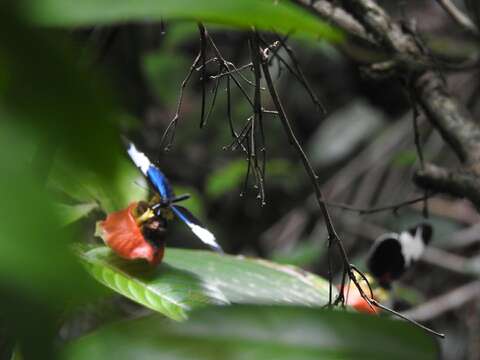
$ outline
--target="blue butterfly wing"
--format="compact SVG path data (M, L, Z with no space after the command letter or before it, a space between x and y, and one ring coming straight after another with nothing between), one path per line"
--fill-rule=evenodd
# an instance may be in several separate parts
M166 177L161 170L150 161L146 155L138 150L133 143L129 142L127 152L130 157L135 164L148 179L156 191L158 192L162 199L167 200L173 197L174 193Z
M211 247L214 250L218 252L223 253L223 251L219 244L216 241L215 237L189 210L184 207L176 205L169 206L175 215L188 226L193 233L204 243Z
M150 165L149 169L147 171L147 176L153 186L164 200L174 198L174 193L166 177L160 169L154 165Z

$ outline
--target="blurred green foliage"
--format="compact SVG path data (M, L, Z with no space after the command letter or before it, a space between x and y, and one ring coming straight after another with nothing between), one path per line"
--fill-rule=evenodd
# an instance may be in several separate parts
M89 215L93 211L98 208L98 203L85 203L73 205L69 205L58 203L60 204L55 204L57 210L58 216L62 218L64 225L68 225L74 223L79 220Z
M284 250L277 251L272 254L272 260L279 263L285 264L289 264L302 267L305 267L314 263L319 259L320 255L326 250L326 246L322 244L318 241L308 241L300 243L292 249Z
M190 65L185 58L177 54L164 51L159 51L159 52L148 54L144 59L144 70L147 77L160 101L161 101L167 105L173 106L177 101L178 93L171 90L179 86L183 80L183 74L187 72Z
M215 170L210 173L207 179L206 190L207 194L212 198L219 198L224 195L233 191L237 192L243 185L247 172L247 162L241 159L231 161L226 165ZM269 182L280 183L280 184L288 182L290 187L294 187L296 186L294 166L286 160L282 159L269 159L266 166L266 174Z
M156 317L148 317L134 321L113 324L76 341L69 345L64 353L63 359L78 360L97 358L114 358L118 360L137 358L146 359L268 359L407 359L436 359L437 346L434 340L426 336L417 328L404 322L338 311L320 311L308 308L280 307L237 306L235 307L206 309L194 314L188 322L179 324Z
M114 4L108 0L85 0L80 2L72 0L23 0L24 12L28 19L38 24L54 26L70 26L106 24L116 22L143 20L184 19L208 22L244 28L256 27L260 29L269 30L273 29L285 33L295 32L306 35L323 38L333 41L339 41L342 37L340 32L316 18L305 10L287 1L280 1L273 3L267 0L248 0L234 1L212 0L188 0L184 1L170 0L157 1L153 0L145 0L133 2L126 0L117 0Z
M244 179L247 171L245 161L240 160L236 160L231 162L225 166L211 173L207 181L207 193L211 198L219 197L233 190L237 190L240 185Z
M412 166L417 160L417 154L415 150L405 150L398 153L394 156L392 160L392 164L395 166L400 167Z
M0 80L0 112L2 119L0 123L0 163L2 175L0 179L0 283L2 315L1 320L19 341L25 359L53 358L52 348L60 318L67 308L88 301L96 294L95 287L69 250L69 245L73 240L73 229L61 227L65 219L58 211L55 198L46 186L57 154L62 154L61 160L71 168L68 177L82 184L87 183L81 175L88 172L96 175L88 180L88 187L102 189L111 209L123 206L126 199L117 180L121 182L122 176L117 173L121 163L119 142L114 120L116 112L111 97L103 84L97 80L92 72L79 64L75 50L61 34L29 28L19 20L13 3L5 2L0 15L0 62L2 69Z
M95 203L106 213L118 210L125 207L131 202L146 199L148 194L148 186L144 178L137 168L132 165L130 161L119 147L112 160L117 159L117 169L110 174L105 174L106 178L102 179L101 175L90 168L77 166L78 164L58 154L51 167L47 184L48 188L57 193L58 201L63 201L78 205L81 204L86 205ZM111 190L116 187L115 191Z

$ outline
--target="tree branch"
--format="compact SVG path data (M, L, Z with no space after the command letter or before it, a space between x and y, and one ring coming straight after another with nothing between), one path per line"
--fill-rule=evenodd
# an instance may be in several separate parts
M435 318L446 312L462 306L467 302L479 297L480 295L480 281L475 281L459 287L418 306L403 313L406 317L421 321L427 321Z
M343 30L350 35L354 37L359 38L375 46L375 40L367 31L363 25L341 7L331 3L331 2L324 0L319 0L315 1L309 0L293 0L298 4L323 20L327 20L332 24Z
M382 47L391 54L390 69L400 77L408 77L413 93L424 110L429 120L464 165L464 169L460 172L449 171L444 172L420 170L416 177L416 183L427 189L444 192L461 197L468 197L479 209L480 191L480 126L464 106L454 97L450 94L442 77L436 70L436 65L423 45L413 31L409 31L392 19L374 0L345 0L341 2L348 12L325 1L319 0L310 6L308 0L295 0L319 16L327 20L351 34L366 40L371 44Z
M437 72L427 69L422 71L416 71L412 73L412 81L415 93L433 125L437 128L443 138L450 146L462 162L471 166L480 161L480 127L473 119L468 111L453 97L449 93L443 80ZM399 57L407 63L416 62L425 57L425 52L413 34L404 31L400 25L394 21L372 0L350 0L346 1L372 34Z
M429 119L462 162L469 166L476 166L480 160L480 128L465 108L453 97L448 92L443 81L434 73L429 71L417 77L414 86L415 91L418 96L419 100ZM473 171L480 176L480 168Z
M455 171L439 167L431 164L427 164L424 169L418 170L414 176L415 183L421 187L430 189L437 192L447 193L460 198L465 197L472 201L476 208L480 211L480 182L478 177L469 172L462 170Z
M456 6L451 0L436 0L439 5L445 10L449 16L465 30L471 34L475 36L480 35L478 29L471 19L459 9Z

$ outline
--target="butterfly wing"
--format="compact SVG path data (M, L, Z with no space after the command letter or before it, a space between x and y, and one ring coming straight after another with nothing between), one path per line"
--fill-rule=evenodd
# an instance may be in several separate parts
M147 176L153 186L164 200L170 199L175 196L173 190L166 177L160 169L152 164L147 173Z
M167 200L174 197L174 193L166 177L161 170L150 161L146 155L138 150L133 143L129 142L127 152L130 157L135 164L147 178L150 182L156 191L158 192L162 199Z
M216 241L215 236L207 229L205 227L189 210L184 207L176 205L172 205L171 208L174 214L189 227L194 234L203 242L208 245L214 250L218 252L223 253L223 251Z
M415 226L408 229L407 231L411 236L415 238L419 238L423 243L424 245L428 245L432 238L433 232L433 228L430 224L425 222L421 222Z
M377 240L375 244L372 248L368 256L367 263L369 270L382 286L389 287L390 282L397 279L405 272L406 268L405 258L404 258L401 244L399 240L398 234L393 233L391 234L386 234Z

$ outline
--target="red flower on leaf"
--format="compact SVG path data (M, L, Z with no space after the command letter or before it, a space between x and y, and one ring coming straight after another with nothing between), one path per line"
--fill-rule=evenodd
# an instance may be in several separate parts
M159 220L154 217L139 223L139 219L135 215L137 211L138 203L132 203L125 209L115 212L109 214L105 220L99 223L100 235L106 244L118 255L123 258L131 260L138 259L144 259L152 265L156 265L163 259L164 253L164 244L163 237L164 227L160 224Z

